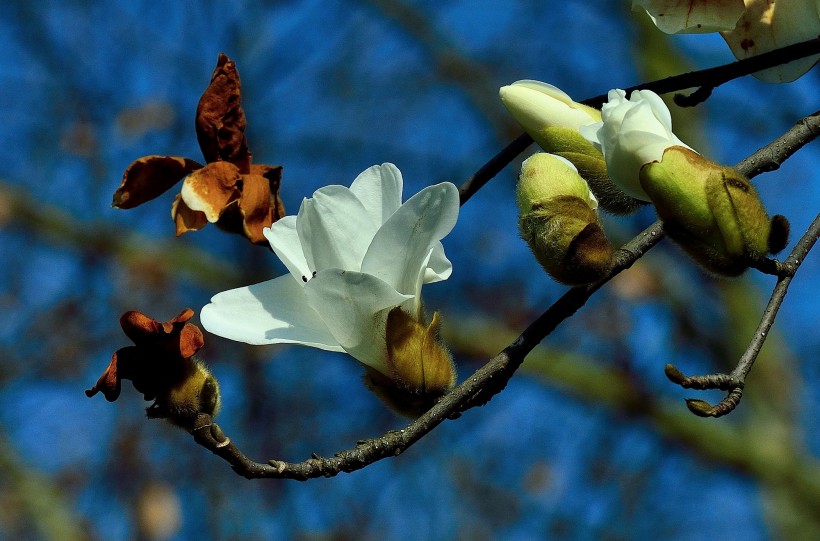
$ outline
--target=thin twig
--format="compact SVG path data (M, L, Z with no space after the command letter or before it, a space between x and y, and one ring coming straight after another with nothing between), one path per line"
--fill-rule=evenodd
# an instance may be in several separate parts
M659 94L663 94L688 88L706 86L714 88L734 79L793 60L820 53L820 37L731 63L641 84L625 89L628 96L632 91L647 89ZM500 151L463 184L460 189L460 204L464 204L481 188L533 142L528 134L524 133ZM599 109L607 100L607 94L602 94L579 102ZM781 162L771 162L775 170ZM795 126L795 130L801 130L800 126ZM815 123L814 131L819 129Z
M807 255L820 237L820 213L818 215L792 251L784 263L779 264L780 273L775 287L759 324L746 350L730 375L721 373L695 376L687 376L672 364L667 364L665 370L667 377L673 382L683 387L701 390L714 389L729 391L728 395L717 404L713 406L703 400L687 398L686 403L690 410L697 415L705 417L719 417L733 411L741 400L746 378L751 370L768 336L777 314L786 296L788 288L796 272Z
M460 201L460 205L464 205L474 194L508 165L534 141L529 134L524 133L504 148L494 156L473 175L465 181L459 189Z
M627 243L615 254L613 268L609 275L595 284L571 288L526 329L515 341L442 398L434 407L401 430L388 432L380 437L358 442L354 448L338 452L332 457L315 456L302 462L295 463L273 460L266 463L258 463L247 458L206 414L201 414L191 432L196 442L229 462L237 473L247 478L284 478L300 480L334 476L341 472L351 472L385 458L399 455L448 418L455 418L468 409L485 404L496 394L502 390L530 351L552 332L555 328L582 307L595 291L623 270L629 267L664 237L662 224L658 221ZM793 137L794 128L737 165L738 170L750 178L769 167L763 160L769 159L781 162L817 135L817 120L807 121L808 117L799 122L811 127L802 131L807 140L787 146L782 139ZM813 243L807 245L801 240L792 255L801 254L799 261L803 259ZM807 235L814 231L814 223Z
M767 145L739 163L736 168L749 178L753 177L759 174L777 170L784 161L807 143L820 136L820 110L805 117L798 122L778 139L778 146Z

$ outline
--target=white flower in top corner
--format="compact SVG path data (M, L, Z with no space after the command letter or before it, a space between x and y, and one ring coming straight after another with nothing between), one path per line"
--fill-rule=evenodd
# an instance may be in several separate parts
M820 37L820 0L746 0L746 10L735 28L720 33L736 58L743 59L811 39ZM820 55L813 55L755 73L752 76L769 83L784 83L793 81L807 72L820 60Z
M602 122L581 128L581 134L602 151L604 156L609 176L624 192L632 197L645 201L650 200L640 183L639 174L642 167L646 164L661 160L665 149L674 146L689 147L679 140L671 130L671 115L666 105L658 95L648 90L634 91L628 101L624 90L615 89L608 92L608 102L602 106Z
M658 29L668 34L689 33L707 33L734 29L739 19L745 10L744 0L634 0L632 4L634 11L641 7L647 12Z
M402 175L394 165L388 163L367 169L356 178L349 188L338 185L325 186L303 201L297 216L285 216L264 232L273 250L289 270L289 274L258 284L218 293L201 311L201 322L208 331L230 339L253 344L293 343L333 351L346 352L364 364L388 377L395 377L387 355L386 330L388 315L397 306L414 321L422 324L421 288L423 284L447 279L453 270L440 241L455 225L459 209L458 190L449 182L427 187L402 204Z
M811 39L820 36L820 1L816 0L633 0L633 9L644 8L658 28L667 34L720 32L736 58L743 59ZM820 55L813 55L755 73L754 77L769 83L783 83L795 80L812 68L820 59Z

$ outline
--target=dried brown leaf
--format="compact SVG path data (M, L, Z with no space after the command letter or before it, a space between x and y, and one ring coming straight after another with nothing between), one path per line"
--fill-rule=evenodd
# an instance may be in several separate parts
M114 194L112 206L123 209L133 208L159 196L185 177L194 171L203 168L201 164L187 158L180 157L152 155L140 158L130 164L124 173L122 183Z

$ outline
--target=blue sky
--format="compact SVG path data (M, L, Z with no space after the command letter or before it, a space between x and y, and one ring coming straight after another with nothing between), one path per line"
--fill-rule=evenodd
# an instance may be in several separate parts
M497 98L498 87L526 77L551 82L580 99L641 82L640 56L652 53L634 39L638 18L620 3L600 2L411 2L415 23L388 2L223 2L160 4L149 2L57 2L37 7L14 1L0 23L0 40L7 57L0 69L0 138L7 149L0 180L54 219L54 228L0 212L0 320L0 420L14 468L56 492L61 508L94 539L135 539L145 518L137 502L148 486L163 486L180 507L181 525L171 539L408 539L545 539L776 539L779 523L766 506L784 495L760 477L663 430L667 424L525 369L490 404L444 424L402 456L332 480L247 482L177 429L143 418L145 404L128 383L114 404L84 396L116 349L128 344L117 323L120 313L133 308L165 320L187 305L198 309L217 291L269 278L284 271L273 255L210 227L173 241L170 193L129 212L110 208L111 196L130 161L150 153L201 158L192 124L196 105L221 51L236 61L242 78L250 146L258 162L284 165L282 196L289 213L323 184L348 184L363 168L393 161L404 173L405 197L444 179L460 184L519 133ZM726 370L746 341L742 328L761 313L774 279L753 273L728 284L705 275L666 241L545 341L549 352L629 375L666 410L685 413L684 392L665 380L662 364L675 361L685 372ZM252 457L298 460L347 448L360 440L404 425L360 385L360 368L344 355L293 347L251 348L209 336L204 355L221 382L226 403L219 423ZM440 309L453 330L472 324L518 333L566 289L546 278L519 237L513 193L516 161L465 205L455 230L443 243L455 269L452 279L424 289L429 311ZM717 437L713 427L730 427L777 451L777 440L798 442L785 456L817 461L818 440L817 295L820 261L813 253L801 268L776 324L777 335L750 381L740 410L725 420L699 420L692 441ZM706 104L679 114L702 124L703 153L722 163L735 164L817 109L818 68L791 85L768 85L747 77L720 87ZM756 183L770 212L788 216L796 239L814 218L820 203L820 155L814 142ZM665 38L693 70L733 60L721 37L710 35ZM623 242L656 219L649 208L628 219L606 218L607 232ZM202 267L215 258L232 271L218 286L185 267L182 249L194 250ZM37 522L31 538L48 538L46 527L21 503L0 528L0 538ZM482 360L454 347L462 379L477 368ZM490 331L472 339L486 359L496 346ZM79 230L98 240L112 234L119 252L103 241L75 240ZM633 283L646 284L642 296L624 293ZM753 451L726 444L747 459Z

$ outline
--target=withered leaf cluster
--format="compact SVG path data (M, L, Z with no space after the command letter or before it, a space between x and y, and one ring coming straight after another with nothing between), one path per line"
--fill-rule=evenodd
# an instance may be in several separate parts
M114 352L109 365L93 387L85 392L89 398L101 391L108 401L114 401L120 396L122 379L131 380L138 392L144 395L145 400L153 400L170 385L183 379L186 372L190 371L191 359L204 344L204 336L197 326L188 322L194 315L193 309L187 308L166 323L161 323L137 311L128 311L121 316L120 323L123 330L135 345L122 348Z
M184 179L183 185L172 206L172 217L175 222L177 236L189 231L202 229L208 222L215 223L224 230L243 235L255 244L268 244L262 231L283 216L285 211L279 196L282 167L263 164L253 164L245 135L246 117L241 105L241 87L239 75L234 62L224 54L220 54L210 84L203 94L197 107L196 126L197 137L206 165L184 157L152 155L136 159L125 171L121 185L114 194L113 206L124 209L133 208L157 197Z

